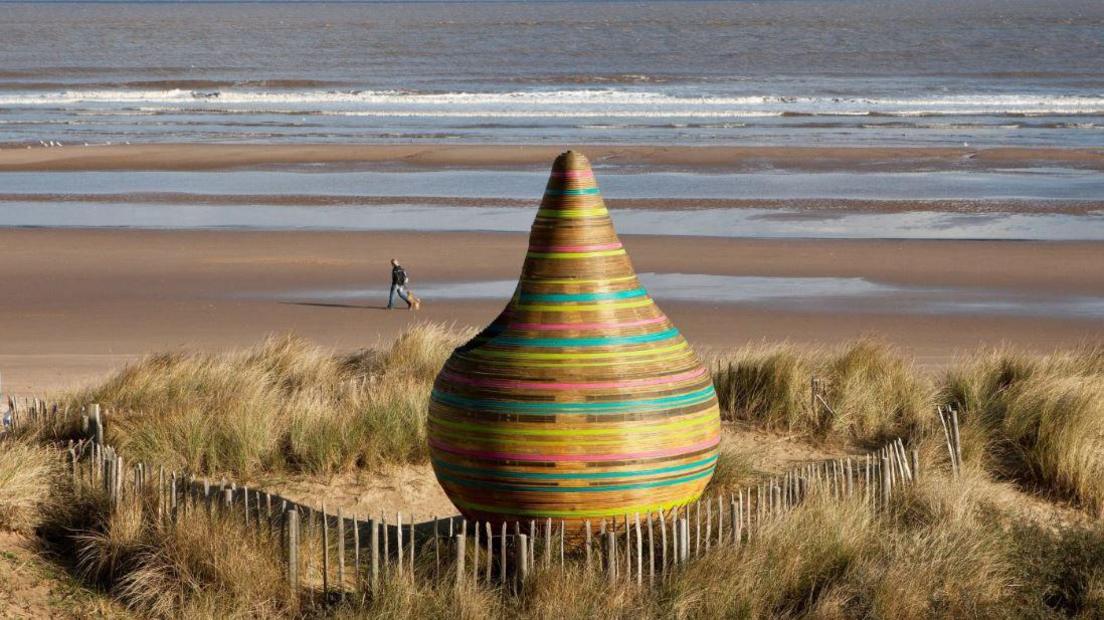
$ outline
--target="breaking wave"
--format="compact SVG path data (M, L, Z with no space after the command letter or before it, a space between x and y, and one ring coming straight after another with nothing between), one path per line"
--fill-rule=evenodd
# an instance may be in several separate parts
M224 112L234 111L362 116L427 116L469 118L492 117L670 117L704 118L794 116L879 116L902 117L946 116L1047 116L1104 114L1104 96L1009 94L977 94L908 98L754 95L697 95L666 92L620 89L528 90L505 92L423 92L388 90L336 90L308 89L270 90L243 88L191 89L123 89L0 92L0 107L46 107L108 109L134 105L146 110Z

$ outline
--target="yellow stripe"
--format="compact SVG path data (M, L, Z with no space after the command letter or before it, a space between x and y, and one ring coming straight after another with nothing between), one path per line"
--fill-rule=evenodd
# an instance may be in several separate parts
M610 256L622 255L626 253L625 249L621 249L586 252L528 252L526 256L532 258L555 259L581 259Z
M517 305L516 308L520 310L542 311L555 312L569 312L578 311L583 312L619 308L638 308L653 305L653 301L649 298L629 301L597 304L581 304L577 305L557 304L525 304Z
M552 429L497 428L482 424L468 423L439 419L430 420L430 425L438 425L459 430L478 430L484 435L556 436L563 436L625 434L627 430L632 431L632 436L636 438L643 434L655 432L665 432L676 428L702 426L715 422L717 414L717 407L712 407L694 416L681 420L649 425L638 425L628 429L623 425L605 429L576 429L572 428Z
M591 284L613 283L628 281L635 279L634 275L611 278L595 279L574 279L568 278L552 279L530 278L523 279L523 282L535 285L542 285L546 284L551 285Z

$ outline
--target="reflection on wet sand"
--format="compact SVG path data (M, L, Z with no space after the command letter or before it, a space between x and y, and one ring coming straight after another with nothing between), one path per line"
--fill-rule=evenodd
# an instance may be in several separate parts
M857 277L774 277L671 273L640 273L639 277L653 298L660 302L667 300L689 302L738 304L761 307L782 307L812 312L902 314L962 314L1086 318L1104 318L1104 296L1058 296L998 289L955 287L926 287L884 284ZM485 280L466 282L422 284L418 290L423 299L508 299L514 291L515 280ZM299 303L330 304L378 297L378 291L371 289L344 289L289 292L275 297Z

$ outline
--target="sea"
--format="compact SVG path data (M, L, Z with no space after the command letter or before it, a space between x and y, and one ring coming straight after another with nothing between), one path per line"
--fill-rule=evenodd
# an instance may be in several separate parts
M870 0L539 2L0 2L0 146L134 142L397 143L574 143L813 146L1010 146L1099 147L1104 145L1104 2L1097 0Z

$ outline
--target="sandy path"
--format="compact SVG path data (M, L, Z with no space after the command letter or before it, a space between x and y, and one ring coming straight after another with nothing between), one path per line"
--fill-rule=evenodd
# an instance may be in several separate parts
M55 565L37 554L35 540L17 534L0 532L0 619L22 620L30 618L73 619L99 618L108 619L120 619L133 617L120 606L109 599L85 588Z

